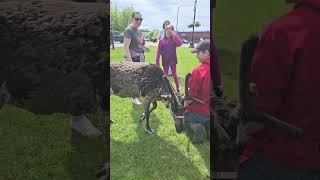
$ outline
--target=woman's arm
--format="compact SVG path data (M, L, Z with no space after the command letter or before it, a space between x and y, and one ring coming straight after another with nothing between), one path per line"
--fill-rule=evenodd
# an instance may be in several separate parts
M131 38L126 38L125 36L124 41L124 48L125 56L127 61L132 61L132 60L129 48L131 42Z
M172 32L172 34L176 44L176 47L178 47L182 45L182 41L180 37L175 33L177 32Z

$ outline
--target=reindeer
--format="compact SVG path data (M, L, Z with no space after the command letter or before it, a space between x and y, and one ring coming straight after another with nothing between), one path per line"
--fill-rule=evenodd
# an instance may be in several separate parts
M160 67L156 65L137 62L112 62L110 65L110 86L112 93L121 97L143 97L143 103L144 113L141 114L140 119L140 124L144 119L146 120L145 131L151 135L154 131L149 124L150 113L157 108L157 100L161 100L161 98L167 102L167 107L170 108L173 117L175 121L177 133L183 130L182 126L183 124L183 107L181 103L178 98L177 92L175 92L170 82ZM169 95L163 95L164 91L169 92ZM152 103L152 109L150 107Z

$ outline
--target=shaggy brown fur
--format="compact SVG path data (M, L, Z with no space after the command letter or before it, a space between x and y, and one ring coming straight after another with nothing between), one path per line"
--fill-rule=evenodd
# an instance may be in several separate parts
M162 77L164 74L162 70L159 66L151 64L132 62L112 62L110 65L110 82L112 93L121 97L138 97L143 96L144 98L143 102L144 112L141 116L141 121L146 118L146 131L151 134L153 131L150 127L149 122L149 118L150 114L157 106L156 99L160 98L161 92L163 88L163 81ZM151 102L154 106L150 109Z

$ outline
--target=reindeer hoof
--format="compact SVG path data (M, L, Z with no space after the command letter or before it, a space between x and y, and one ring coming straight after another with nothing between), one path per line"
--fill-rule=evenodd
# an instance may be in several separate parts
M156 131L155 130L150 128L149 130L147 129L145 129L145 132L149 133L147 134L152 134Z
M140 124L145 118L145 113L142 113L140 116Z

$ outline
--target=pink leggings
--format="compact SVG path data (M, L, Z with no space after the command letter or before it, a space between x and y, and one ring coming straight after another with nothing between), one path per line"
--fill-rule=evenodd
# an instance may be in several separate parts
M163 65L163 68L165 75L168 75L169 66L170 66L172 73L173 76L175 81L177 91L178 89L179 91L179 82L176 70L176 64L172 64L168 65Z

